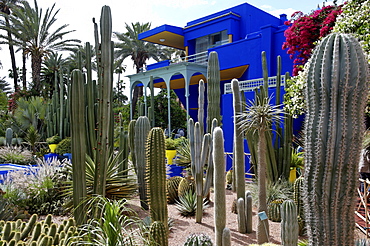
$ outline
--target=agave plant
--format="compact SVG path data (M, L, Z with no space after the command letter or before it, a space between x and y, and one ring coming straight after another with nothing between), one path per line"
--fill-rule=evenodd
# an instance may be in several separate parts
M188 191L184 193L185 194L181 196L180 195L179 200L175 205L178 210L182 216L187 217L195 215L196 211L197 196L195 192L191 190ZM207 203L204 203L203 205L203 209L208 208Z

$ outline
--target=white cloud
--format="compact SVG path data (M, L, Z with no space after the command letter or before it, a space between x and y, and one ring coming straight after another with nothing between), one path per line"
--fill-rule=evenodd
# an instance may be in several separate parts
M212 4L208 1L204 0L158 0L153 2L156 2L152 4L162 5L173 8L178 8L185 9L196 6L203 5ZM214 5L214 0L213 3Z

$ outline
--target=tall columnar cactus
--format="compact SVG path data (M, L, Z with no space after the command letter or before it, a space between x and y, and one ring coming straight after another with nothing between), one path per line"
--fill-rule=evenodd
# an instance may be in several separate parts
M237 199L245 197L245 166L244 145L244 137L238 121L241 117L236 117L241 114L242 110L242 105L240 97L240 92L238 80L234 79L231 83L232 83L233 98L234 118L234 152L235 170L234 175L236 175L236 187Z
M135 145L135 130L136 120L131 120L128 126L128 145L130 153L131 160L134 166L135 172L137 174L136 162Z
M238 215L237 213L238 227L238 231L241 233L246 233L246 224L245 207L245 202L243 197L237 199L237 207Z
M194 123L193 119L189 119L189 138L191 154L191 161L192 161L191 165L192 173L195 178L196 191L197 197L196 222L201 223L203 211L203 185L204 169L205 165L209 152L210 138L211 140L210 134L201 135L200 123L198 122Z
M5 133L6 139L6 144L7 146L11 146L12 144L13 134L13 130L11 128L7 128Z
M94 158L95 154L95 150L97 145L97 130L96 132L97 126L97 99L98 95L96 81L92 79L92 69L91 60L92 56L91 51L91 46L89 42L85 43L86 61L86 73L87 77L86 88L86 117L87 150L88 155ZM93 24L96 26L96 23ZM95 49L98 50L100 49Z
M252 219L253 215L252 210L252 196L250 192L251 191L246 191L245 198L245 208L246 226L246 233L252 233L253 229L252 228Z
M297 207L297 212L298 216L300 216L303 220L304 218L303 197L302 193L303 183L304 178L302 176L298 178L297 178L294 183L294 202L296 203Z
M231 246L231 232L229 228L225 227L223 231L222 238L222 246Z
M362 116L367 101L369 76L368 63L359 43L352 35L334 33L325 37L314 50L308 69L306 92L307 112L305 122L305 173L303 189L304 194L305 212L309 245L354 245L354 200L356 195L355 191L357 186L358 166L364 127L364 121Z
M206 122L207 126L207 133L211 133L211 129L212 121L215 117L219 123L221 122L220 103L221 92L220 91L220 69L217 52L213 51L209 55L208 61L207 76L207 98L208 102L207 107L207 118Z
M202 136L204 133L204 105L205 101L204 96L205 98L204 92L205 94L205 88L204 81L202 80L199 81L198 92L198 121L200 125L201 133Z
M166 239L163 241L168 241L167 236L168 228L168 217L167 200L166 177L165 150L165 138L162 129L156 127L150 130L147 140L147 177L149 198L150 208L150 213L152 221L158 221L162 222L165 228L165 235ZM167 245L168 243L162 245Z
M71 91L71 105L70 103L71 111L71 137L72 159L73 196L74 214L77 224L83 224L85 221L84 215L86 214L83 206L79 206L82 201L86 198L86 163L85 165L86 157L86 146L85 123L85 111L84 90L85 78L80 70L73 70L72 74Z
M297 207L293 200L287 200L282 203L281 208L281 237L282 245L287 246L296 246L298 243L298 226L297 211Z
M142 208L146 210L148 209L147 199L146 176L146 154L147 140L148 134L150 130L150 124L149 119L145 116L140 116L137 120L135 124L135 144L134 149L136 159L136 163L134 165L136 166L137 176L139 187L140 199Z
M220 127L216 127L213 132L213 148L214 170L214 195L215 199L214 203L215 223L215 245L222 246L222 236L226 223L226 207L225 184L225 169L224 146L224 141L223 132Z
M100 23L101 41L100 47L101 51L100 66L98 77L99 79L98 88L98 109L97 138L94 185L94 193L105 197L107 164L109 159L113 152L113 142L112 138L113 126L112 116L113 114L112 109L113 99L112 95L113 81L113 43L111 42L112 30L112 20L110 8L109 6L102 6Z

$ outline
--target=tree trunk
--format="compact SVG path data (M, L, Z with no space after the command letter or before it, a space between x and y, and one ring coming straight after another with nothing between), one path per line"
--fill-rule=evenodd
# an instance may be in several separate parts
M23 49L22 56L22 60L23 64L22 69L22 84L23 90L27 90L27 85L26 76L27 72L26 63L26 55L24 50Z
M36 95L40 95L41 89L42 89L40 77L41 67L42 58L41 55L37 54L33 54L31 64L32 62L32 77L33 85L32 89L34 94Z
M133 116L135 115L137 102L139 98L143 96L143 86L135 86L133 92L131 105L132 107ZM142 65L137 65L136 68L136 73L139 73L141 68L144 66Z
M264 129L259 131L258 150L258 184L259 192L258 213L263 211L267 213L266 185L266 144L265 133ZM257 229L257 240L258 244L262 244L268 242L269 234L269 228L268 219L262 221L258 218Z
M8 38L10 55L11 59L12 66L12 70L14 82L14 88L15 92L18 91L19 88L18 83L18 76L16 64L15 58L15 54L13 45L13 41L11 36L11 32L8 30L7 32ZM8 28L10 28L9 20L8 20L7 16L5 16L6 26Z

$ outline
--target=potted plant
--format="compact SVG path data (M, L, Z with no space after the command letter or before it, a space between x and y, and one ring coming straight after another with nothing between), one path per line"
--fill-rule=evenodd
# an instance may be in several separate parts
M290 168L289 181L293 184L297 177L297 168L301 169L303 168L304 160L304 152L298 152L298 151L293 149L292 152Z
M55 150L58 144L62 139L57 135L54 135L54 136L47 138L46 141L50 149L51 153L55 153Z
M182 172L183 167L173 164L173 160L175 157L177 152L177 148L183 140L184 139L183 137L175 139L170 138L166 138L165 140L166 148L166 155L167 163L169 170L169 176L173 177L174 176L180 176Z

